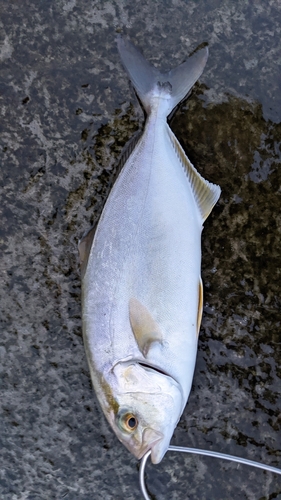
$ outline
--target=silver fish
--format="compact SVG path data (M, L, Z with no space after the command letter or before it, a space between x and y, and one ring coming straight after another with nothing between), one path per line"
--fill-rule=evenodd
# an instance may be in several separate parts
M108 198L96 229L84 237L79 247L82 266L82 297L84 342L92 380L98 399L106 417L120 441L139 459L150 449L153 464L160 462L168 448L172 435L186 404L190 392L196 359L198 336L202 313L203 295L200 273L201 261L201 235L203 223L220 196L220 187L204 180L187 158L181 146L165 120L177 104L185 97L204 69L209 54L206 47L196 52L177 68L165 73L150 65L128 39L119 37L118 44L120 56L147 114L144 132L124 165Z

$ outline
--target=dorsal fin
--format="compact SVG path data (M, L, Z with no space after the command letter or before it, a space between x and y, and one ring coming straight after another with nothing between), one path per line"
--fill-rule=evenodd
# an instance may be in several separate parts
M85 274L87 266L89 256L97 226L97 222L85 233L79 242L78 247L80 260L81 270L81 276L83 280ZM128 142L125 147L124 147L116 168L115 177L117 178L127 160L135 148L142 134L142 130L138 130L134 135Z
M187 157L183 149L175 136L169 127L167 127L170 139L178 157L184 168L191 185L192 190L194 194L201 216L204 222L210 213L219 198L221 191L219 186L211 183L203 178L197 171Z
M115 174L116 176L117 177L121 171L124 165L128 159L135 148L143 132L142 130L138 130L129 140L126 144L123 149L120 157L118 161Z
M153 318L148 310L140 301L135 298L131 298L129 302L129 317L132 330L136 341L140 350L144 357L146 357L148 353L150 347L153 342L160 342L162 345L162 340L163 340L161 331L158 325Z
M86 270L89 256L97 225L97 223L87 232L86 232L79 242L78 247L80 260L81 270L81 277L83 280Z

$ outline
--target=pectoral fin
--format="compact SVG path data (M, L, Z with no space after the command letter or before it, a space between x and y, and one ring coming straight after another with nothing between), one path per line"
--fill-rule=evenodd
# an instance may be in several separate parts
M159 327L151 315L147 308L136 299L132 298L129 302L129 317L132 330L136 341L140 350L144 357L146 357L148 353L150 347L152 343L157 342L162 344L163 338Z
M197 323L197 338L199 335L200 327L202 318L203 308L203 286L201 276L199 279L199 285L198 304Z

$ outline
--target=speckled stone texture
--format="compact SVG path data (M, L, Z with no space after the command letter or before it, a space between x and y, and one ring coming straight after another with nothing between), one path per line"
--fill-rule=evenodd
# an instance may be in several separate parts
M204 177L221 185L222 196L205 226L203 241L204 312L193 389L187 406L174 435L173 444L211 449L241 456L281 467L280 406L280 313L281 151L281 73L280 30L281 4L279 0L117 1L77 0L31 1L0 1L1 176L1 265L1 347L0 498L4 500L109 500L140 499L137 462L116 439L105 421L92 389L81 334L81 300L77 243L83 234L98 218L114 180L117 162L124 145L135 132L143 127L144 117L119 60L115 40L117 31L128 34L150 60L164 69L177 65L200 43L208 41L210 52L208 64L192 95L173 116L171 126L193 162ZM154 499L249 500L281 499L281 478L272 474L209 458L180 456L170 453L158 467L149 465L147 469L148 487Z

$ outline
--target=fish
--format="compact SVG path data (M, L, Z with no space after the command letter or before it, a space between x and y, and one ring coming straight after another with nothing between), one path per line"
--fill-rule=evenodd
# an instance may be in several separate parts
M98 224L83 237L79 245L82 279L82 325L84 344L94 390L105 416L119 440L139 460L150 449L152 463L159 463L167 451L172 435L186 405L190 393L196 361L198 338L203 306L203 289L201 277L201 235L203 224L220 197L220 187L204 179L188 159L182 147L167 123L167 118L175 107L183 100L202 73L208 58L208 47L204 47L189 56L184 63L167 72L162 72L148 62L128 38L119 36L117 43L121 61L133 85L147 116L143 132L124 163L103 208Z

